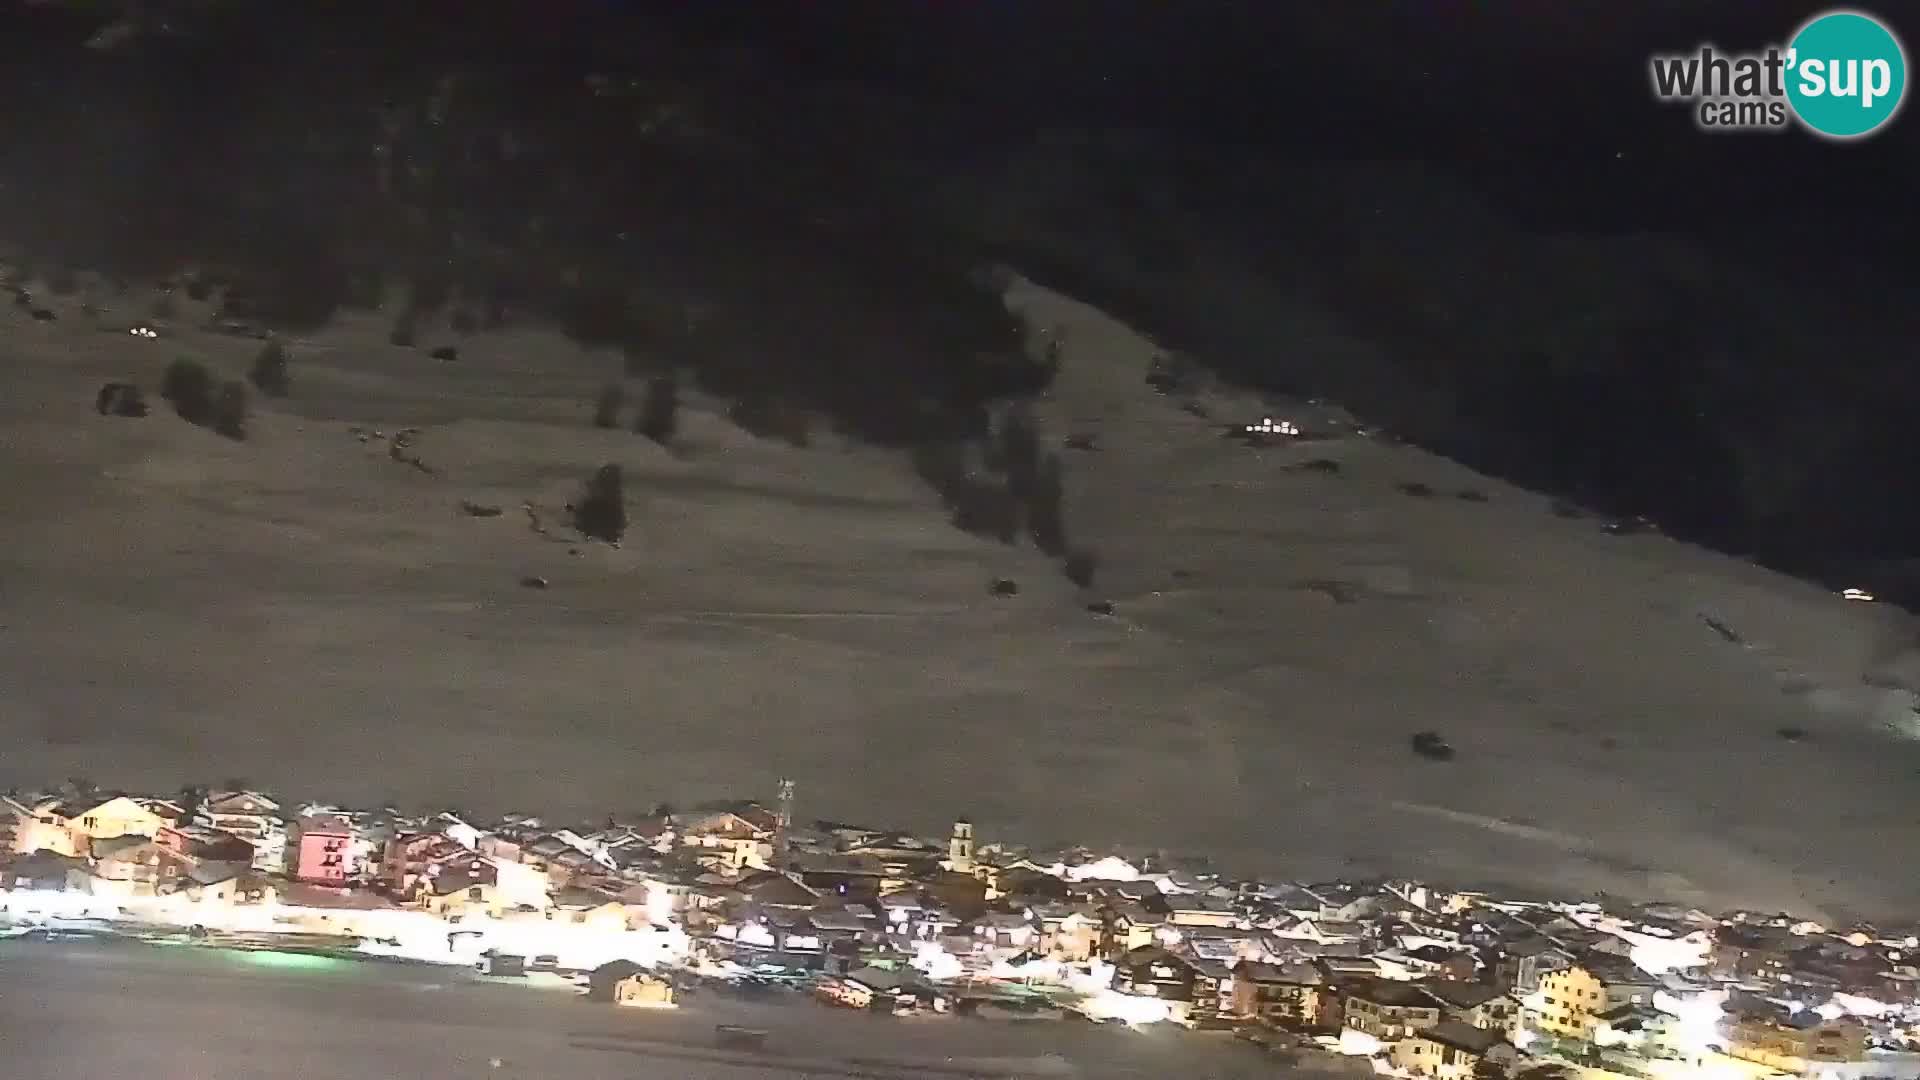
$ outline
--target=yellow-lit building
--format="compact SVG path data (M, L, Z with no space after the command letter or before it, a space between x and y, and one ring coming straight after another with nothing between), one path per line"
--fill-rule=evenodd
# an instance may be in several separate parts
M1517 1059L1516 1051L1499 1032L1478 1028L1458 1020L1444 1020L1396 1042L1390 1052L1392 1064L1409 1075L1437 1080L1473 1080L1477 1068L1483 1062L1491 1062L1507 1068Z
M1597 954L1567 968L1542 976L1538 992L1529 996L1527 1021L1542 1032L1555 1037L1585 1041L1591 1040L1602 1015L1628 1005L1650 1005L1657 981L1624 959Z
M78 799L47 799L28 807L11 804L10 809L19 820L15 831L14 850L19 853L47 850L70 857L84 857L89 853L91 840L106 840L132 836L151 838L165 825L173 821L131 797L113 796Z
M1821 1064L1865 1061L1867 1054L1867 1027L1849 1018L1825 1020L1819 1014L1809 1011L1793 1016L1748 1014L1727 1021L1727 1051L1730 1056L1790 1074L1804 1075Z
M659 1008L674 1005L674 994L672 982L641 971L619 981L614 987L614 999L616 1004L623 1006Z

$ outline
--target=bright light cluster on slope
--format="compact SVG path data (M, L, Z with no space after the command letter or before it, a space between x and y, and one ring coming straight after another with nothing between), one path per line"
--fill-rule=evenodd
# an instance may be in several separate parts
M1689 1057L1698 1057L1712 1053L1709 1047L1723 1043L1725 1039L1719 1027L1725 1014L1726 991L1710 991L1680 997L1663 990L1656 990L1653 997L1654 1007L1678 1018L1673 1035L1676 1048Z
M1627 938L1631 943L1630 959L1640 969L1652 975L1660 975L1699 968L1708 965L1712 946L1700 940L1680 939L1664 939L1643 935L1634 935Z

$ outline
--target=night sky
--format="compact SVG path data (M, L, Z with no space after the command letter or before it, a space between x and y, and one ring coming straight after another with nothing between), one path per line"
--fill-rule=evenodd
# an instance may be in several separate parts
M1256 233L1263 218L1297 211L1298 192L1236 187L1235 178L1270 166L1431 170L1480 192L1517 233L1609 238L1672 233L1698 240L1715 260L1767 273L1791 294L1818 295L1828 324L1808 328L1821 347L1779 346L1734 309L1678 301L1661 326L1610 326L1606 288L1564 318L1614 338L1612 359L1563 370L1501 349L1498 327L1461 329L1442 371L1418 356L1419 333L1397 342L1410 380L1425 379L1470 405L1446 423L1386 415L1411 438L1488 470L1617 512L1647 512L1681 534L1806 574L1853 576L1870 567L1893 590L1891 561L1920 558L1920 513L1902 491L1912 458L1908 428L1920 395L1910 314L1916 119L1908 115L1867 141L1839 146L1799 133L1708 136L1648 93L1647 55L1712 42L1735 50L1778 41L1823 5L1752 0L1579 2L1145 3L1111 0L645 4L582 1L519 8L437 4L376 16L231 3L196 41L76 61L75 32L42 7L11 42L12 101L35 102L41 119L15 117L5 165L13 182L66 190L88 155L26 148L64 146L144 110L172 110L211 158L256 126L284 135L371 84L402 100L437 70L485 70L508 108L528 110L587 70L628 67L655 75L663 65L754 142L786 145L787 160L869 200L909 198L873 178L911 157L919 176L990 171L1046 132L1126 130L1151 140L1185 211ZM1275 371L1249 346L1262 331L1239 328L1230 343L1205 304L1173 304L1137 282L1113 281L1071 254L1011 251L994 249L1106 304L1246 382L1305 390L1345 386L1338 372ZM167 229L169 250L200 245L222 215L171 150L139 143L138 133L99 153L122 155L114 198L189 205ZM911 119L880 137L830 145L834 118L798 88L846 87ZM234 196L283 206L334 183L309 167ZM595 135L553 150L592 175L630 152ZM1790 409L1795 429L1762 454L1728 439L1728 428L1762 429ZM1794 457L1795 439L1818 476L1775 498L1769 485ZM1362 413L1408 397L1400 386L1367 385L1346 403ZM187 120L212 102L227 112L218 131ZM1363 297L1381 310L1419 306L1419 296ZM1152 229L1143 212L1109 218L1112 230ZM302 217L305 239L332 235L333 226ZM1322 254L1329 279L1343 272L1338 245ZM516 212L515 194L494 208L504 219Z

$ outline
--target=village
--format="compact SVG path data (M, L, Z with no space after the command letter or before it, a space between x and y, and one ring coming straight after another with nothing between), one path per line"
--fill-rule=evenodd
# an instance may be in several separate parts
M965 1022L1076 1022L1185 1028L1197 1039L1240 1039L1284 1065L1319 1054L1319 1067L1432 1080L1601 1080L1691 1076L1920 1079L1920 939L1914 926L1826 926L1777 913L1703 911L1674 905L1509 899L1408 881L1295 883L1236 880L1195 861L1074 850L1048 853L980 839L964 819L942 840L830 821L794 823L790 782L771 803L740 801L568 829L516 814L493 822L284 803L259 790L189 788L170 798L106 791L73 781L57 792L6 795L0 813L0 938L91 933L197 945L460 965L489 980L569 983L608 1007L696 1008L703 995L809 995L823 1006ZM749 1046L765 1032L716 1024L717 1038Z

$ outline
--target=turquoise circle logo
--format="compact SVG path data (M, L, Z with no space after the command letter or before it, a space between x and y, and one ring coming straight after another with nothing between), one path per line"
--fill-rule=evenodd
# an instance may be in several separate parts
M1786 98L1800 122L1817 135L1833 139L1852 139L1866 136L1888 124L1900 110L1906 90L1906 59L1903 47L1891 29L1880 20L1857 11L1839 10L1818 15L1801 27L1788 44Z

